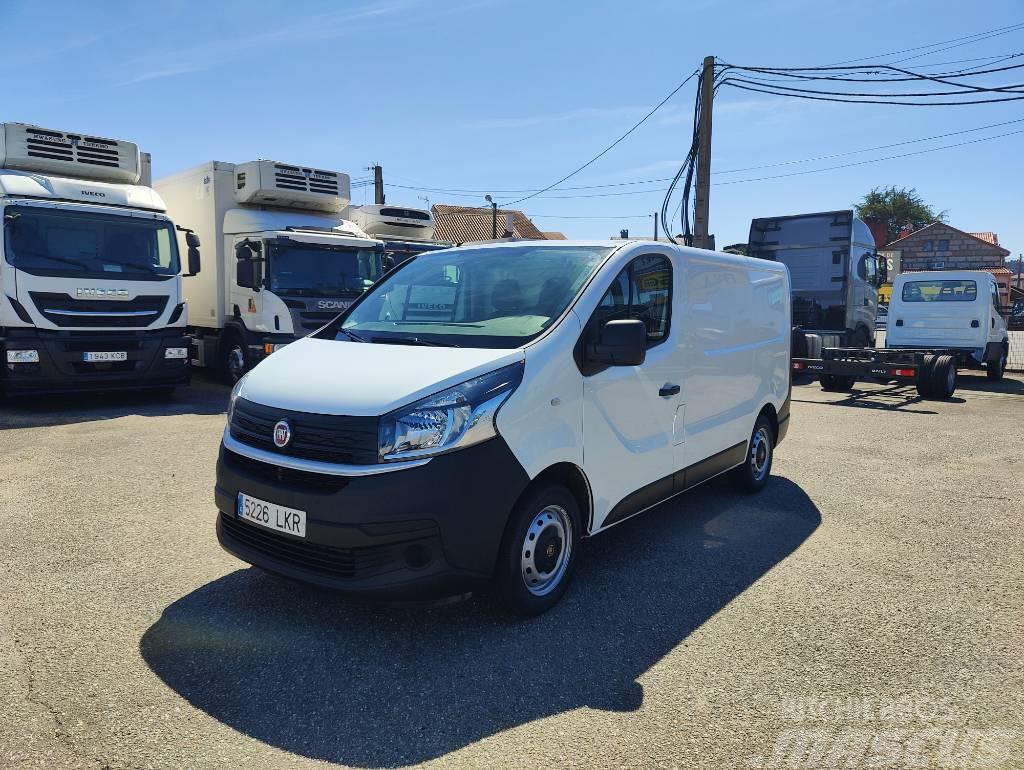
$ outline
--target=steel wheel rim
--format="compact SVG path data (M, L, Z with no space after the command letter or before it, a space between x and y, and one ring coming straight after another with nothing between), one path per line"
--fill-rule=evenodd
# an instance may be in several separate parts
M528 528L521 547L521 574L526 588L532 595L541 596L549 594L560 584L568 566L572 550L572 521L565 509L556 505L548 505L534 516Z
M771 446L767 428L762 426L755 433L751 441L750 454L750 461L752 473L755 479L759 481L764 478L767 473L770 461L771 453Z
M238 381L244 372L244 354L240 346L236 345L230 351L227 358L227 365L229 373L233 381Z

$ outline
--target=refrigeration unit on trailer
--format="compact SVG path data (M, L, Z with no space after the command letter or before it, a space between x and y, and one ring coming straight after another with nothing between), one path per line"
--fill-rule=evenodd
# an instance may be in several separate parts
M768 482L775 447L787 432L790 409L790 296L787 269L779 263L659 243L518 241L426 253L395 268L330 325L265 360L242 379L232 392L217 470L217 534L223 547L245 561L309 583L368 594L449 593L494 580L513 609L530 614L546 610L562 596L576 562L581 538L596 534L719 474L732 471L737 485L755 492Z
M8 393L148 387L168 389L189 380L188 346L178 239L161 197L149 186L149 157L131 142L16 123L0 124L0 213L3 223L0 253L0 390ZM198 239L190 232L186 238L189 276L199 270Z
M419 254L451 247L456 244L435 240L435 225L431 212L427 210L384 204L373 204L354 207L350 210L350 218L369 236L383 241L386 266L393 266Z
M174 217L195 230L207 245L207 271L186 286L196 365L217 367L231 381L235 381L259 361L282 346L321 327L346 308L382 274L382 242L371 238L343 216L350 203L349 178L347 174L266 160L237 164L213 161L157 181L156 185Z
M753 219L751 223L748 248L750 256L782 262L790 269L793 297L793 323L806 334L814 335L826 346L868 347L874 345L878 291L885 279L885 260L879 260L873 237L867 225L850 210Z

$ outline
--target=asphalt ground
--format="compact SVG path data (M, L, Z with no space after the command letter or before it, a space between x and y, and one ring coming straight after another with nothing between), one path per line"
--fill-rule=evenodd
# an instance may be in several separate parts
M825 394L814 383L794 386L792 428L778 452L769 488L756 497L743 496L722 477L584 543L575 582L559 607L528 622L506 615L485 596L439 606L370 605L273 577L227 556L215 542L212 487L228 389L201 379L169 399L125 394L18 402L0 407L0 768L195 768L390 767L414 764L467 768L1024 767L1024 535L1024 379L1019 375L995 385L966 374L954 399L922 402L912 389L871 384L847 394Z

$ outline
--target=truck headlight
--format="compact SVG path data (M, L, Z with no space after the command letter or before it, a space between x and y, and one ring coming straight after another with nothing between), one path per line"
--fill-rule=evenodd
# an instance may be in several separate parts
M167 359L187 359L188 355L188 348L184 347L165 347L164 358Z
M467 381L390 413L381 418L379 430L379 456L382 461L399 460L439 454L458 448L470 446L497 435L495 419L498 410L520 383L523 376L523 363L518 363Z
M39 355L38 350L8 350L6 353L7 363L39 363Z

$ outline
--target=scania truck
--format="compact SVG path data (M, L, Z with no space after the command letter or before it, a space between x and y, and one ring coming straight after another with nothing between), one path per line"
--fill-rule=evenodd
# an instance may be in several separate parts
M229 382L236 382L246 371L275 350L322 327L361 295L383 272L383 242L371 238L344 217L350 202L350 186L347 174L266 160L236 164L215 160L155 182L173 217L194 230L206 244L208 266L201 276L185 285L193 338L193 364L218 369Z
M149 185L149 157L130 142L15 123L0 124L0 212L3 224L0 252L0 389L7 394L148 387L168 390L189 380L186 306L182 294L181 266L175 228L160 197ZM189 278L199 271L198 238L191 233L186 236Z

